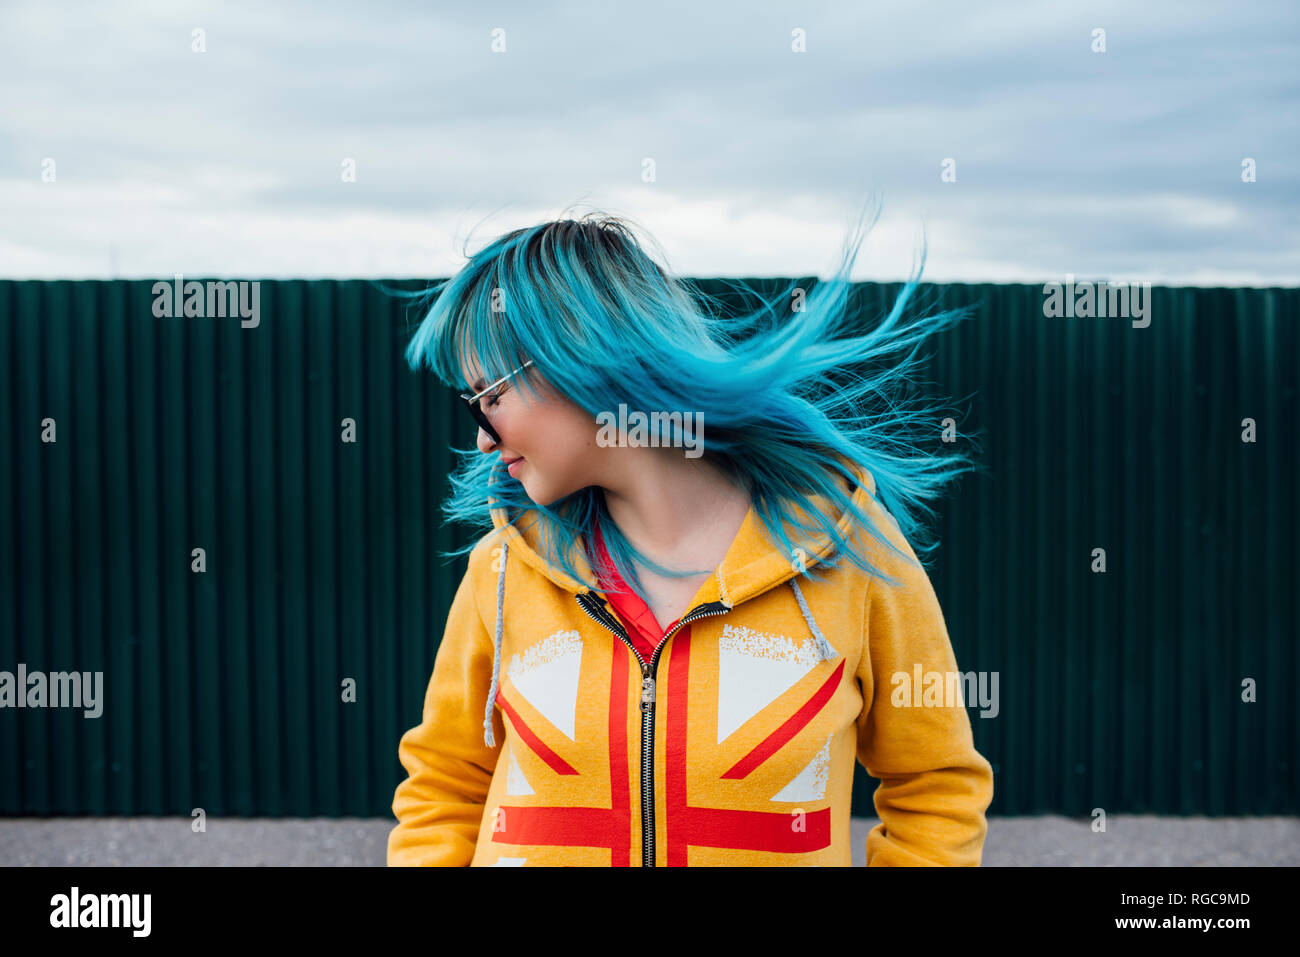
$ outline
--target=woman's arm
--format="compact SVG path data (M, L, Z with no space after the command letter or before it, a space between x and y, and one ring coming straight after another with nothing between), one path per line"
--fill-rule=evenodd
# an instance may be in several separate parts
M398 822L388 838L387 861L388 866L468 866L473 858L487 794L505 731L498 715L493 715L495 748L486 747L483 737L483 716L491 678L493 643L475 606L471 581L474 565L486 556L471 554L471 570L463 578L453 601L425 698L422 722L402 735L398 749L399 759L410 775L397 786L392 807Z
M950 704L941 699L939 706L913 705L913 691L920 701L926 686L914 687L918 664L921 676L938 672L946 686L949 675L957 676L957 666L937 597L925 571L890 554L884 562L890 574L902 582L901 588L874 579L864 598L865 646L858 673L867 705L858 720L858 758L870 774L881 781L873 802L881 821L867 836L867 866L979 866L987 827L985 814L993 795L992 765L974 748L971 725L960 695ZM885 513L876 509L883 525L914 560L915 554ZM906 675L906 684L896 680L895 675Z

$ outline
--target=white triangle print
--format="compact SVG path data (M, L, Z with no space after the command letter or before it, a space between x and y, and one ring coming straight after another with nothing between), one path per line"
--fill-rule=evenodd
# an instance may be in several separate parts
M528 782L512 748L509 754L509 762L506 794L511 795L530 795L535 793Z
M813 639L798 646L789 638L725 624L719 643L718 738L719 743L805 676L821 661Z
M578 632L575 630L555 633L527 650L523 655L513 655L507 672L513 685L529 702L540 713L571 740L575 737L576 702L583 645Z
M770 799L774 801L807 802L824 800L829 774L829 764L831 737L828 736L826 743L803 770L779 792Z
M526 858L520 857L500 857L490 866L524 866Z

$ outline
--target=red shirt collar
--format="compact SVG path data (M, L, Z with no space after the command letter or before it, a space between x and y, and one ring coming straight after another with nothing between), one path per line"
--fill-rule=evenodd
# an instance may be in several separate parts
M628 635L635 641L639 636L642 640L638 644L649 645L651 654L663 636L676 622L671 623L666 627L660 627L648 605L634 593L629 591L623 594L607 594L606 598L621 618L634 628ZM627 584L615 568L604 543L598 520L593 519L595 549L599 560L605 569L596 569L597 579L603 589L621 588L627 589Z

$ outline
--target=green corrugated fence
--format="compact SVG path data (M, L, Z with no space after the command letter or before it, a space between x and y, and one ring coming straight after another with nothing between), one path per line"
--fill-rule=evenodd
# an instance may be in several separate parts
M0 282L0 670L104 672L101 717L68 709L0 709L0 813L8 815L147 815L386 816L402 770L395 753L400 734L418 721L434 654L465 560L443 564L436 554L466 540L439 522L453 445L470 446L473 431L449 389L406 368L400 353L418 317L368 281L261 281L259 324L246 328L238 317L157 318L152 280ZM921 285L919 300L946 308L977 303L976 316L933 340L929 374L945 396L970 397L961 439L978 432L985 474L966 476L942 506L934 581L961 669L998 676L998 716L968 701L977 746L997 771L993 813L1293 814L1300 810L1298 609L1300 289L1152 288L1149 327L1121 318L1045 318L1041 285ZM856 290L864 322L884 315L901 285L861 284ZM870 814L873 783L859 766L854 813ZM356 679L356 703L341 702L343 679ZM342 442L343 419L354 420L356 442Z

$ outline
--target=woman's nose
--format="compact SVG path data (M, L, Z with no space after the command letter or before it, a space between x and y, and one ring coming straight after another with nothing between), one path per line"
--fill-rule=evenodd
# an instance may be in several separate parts
M487 454L498 444L491 438L484 429L480 427L477 434L477 446L481 453Z

